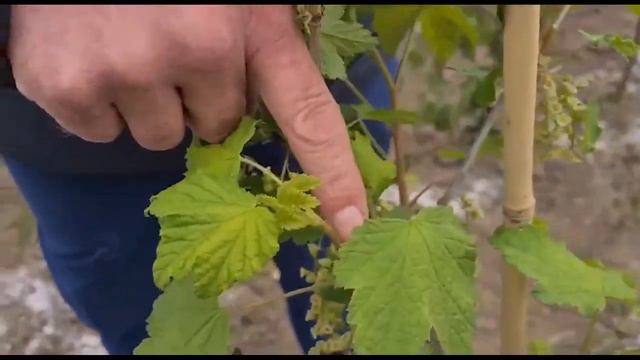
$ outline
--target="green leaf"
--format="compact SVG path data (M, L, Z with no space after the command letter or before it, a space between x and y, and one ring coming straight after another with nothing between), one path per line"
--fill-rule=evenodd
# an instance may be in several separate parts
M384 190L394 182L396 175L396 168L395 164L387 160L381 158L375 151L372 146L371 141L368 137L358 132L352 132L352 137L351 145L356 162L360 170L365 187L370 198L373 201L377 200Z
M528 343L528 353L531 355L552 355L553 353L551 344L545 340L534 340Z
M442 160L457 160L455 161L463 160L467 157L466 156L465 152L458 149L449 148L445 147L442 147L437 149L437 156Z
M472 47L475 47L477 40L477 30L474 25L459 6L445 5L431 5L421 12L419 19L422 29L422 35L434 56L440 63L444 63L453 56L463 38L466 38Z
M345 15L346 5L324 5L324 9L323 20L324 21L323 25L326 23L332 23L336 21L342 20Z
M230 135L225 140L222 144L201 145L193 144L188 148L186 156L187 174L197 171L201 171L214 176L222 176L237 177L240 169L240 154L245 144L251 139L255 132L255 120L249 117L243 117L237 129Z
M418 116L415 112L402 110L396 110L378 109L365 113L363 119L383 122L390 125L397 124L414 124L419 121Z
M368 220L353 232L352 238L339 252L339 259L334 266L336 285L349 289L354 289L347 320L354 329L354 350L360 354L416 354L420 352L432 327L436 331L439 341L446 353L471 354L474 325L475 299L474 281L475 263L475 247L469 236L464 230L450 208L424 208L412 220L388 219Z
M358 22L344 21L349 16L345 16L345 5L325 5L324 15L322 19L320 34L321 62L321 71L324 77L331 79L347 79L346 63L356 55L374 48L377 44L376 38Z
M352 105L351 108L357 112L357 119L377 121L383 122L389 125L400 124L416 124L419 120L417 113L411 111L383 109L375 109L369 104L365 103L361 103L356 105Z
M502 74L502 68L496 68L490 72L484 77L480 80L473 94L473 99L476 105L482 107L486 107L490 106L495 103L496 99L496 81Z
M307 192L317 187L320 183L319 179L308 175L291 173L290 179L279 186L275 197L264 195L258 195L258 199L259 203L272 209L281 228L285 230L298 230L310 226L321 226L322 220L313 210L320 205L319 200Z
M601 34L591 34L581 30L578 31L593 44L593 46L600 48L613 48L618 54L622 56L627 60L635 57L640 49L640 46L631 38L619 35Z
M321 29L321 39L333 45L340 56L344 58L349 58L372 49L378 44L377 39L365 28L358 22L347 22L340 19L344 11L344 6L342 6L342 11L336 9L335 6L328 5L325 9L325 15L322 20ZM335 17L339 14L339 17Z
M396 206L385 212L380 216L384 218L402 219L407 220L411 219L413 215L412 211L408 209L405 207Z
M502 153L503 141L502 134L499 132L495 132L489 134L484 141L481 146L478 153L479 156L487 156L500 157Z
M395 54L400 43L414 24L421 11L424 7L423 5L377 5L373 7L374 11L373 28L376 32L381 45L384 51L391 55Z
M333 44L328 40L320 37L321 57L321 66L320 66L322 74L325 78L333 80L338 79L347 79L346 66L344 61Z
M633 13L634 15L639 16L640 16L640 5L625 5L629 11Z
M160 296L154 301L153 310L147 321L147 330L149 337L143 340L134 350L134 355L220 355L229 354L230 323L227 314L219 306L216 298L201 299L195 296L193 282L189 278L171 282Z
M278 241L279 229L275 216L266 208L258 207L256 197L238 186L236 179L227 177L212 177L202 172L195 172L152 198L148 211L159 219L161 240L157 250L157 257L153 267L154 279L158 287L162 289L167 286L171 278L181 279L193 273L198 296L217 294L233 285L236 281L246 281L262 269L278 250Z
M581 146L584 152L588 153L593 151L598 140L602 132L602 129L599 124L599 106L594 103L589 104L584 114L583 126L584 126Z
M537 225L525 225L521 227L509 229L502 227L497 230L491 240L492 244L502 252L506 262L514 266L527 276L535 280L537 284L534 294L539 300L548 305L572 306L577 308L579 312L585 315L591 315L604 309L607 298L629 301L635 299L636 295L635 290L626 283L623 275L619 272L607 269L590 266L571 253L564 244L552 240L544 227Z

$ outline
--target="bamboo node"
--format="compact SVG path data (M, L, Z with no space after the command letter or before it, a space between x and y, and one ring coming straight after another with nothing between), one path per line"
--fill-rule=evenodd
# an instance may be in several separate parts
M529 224L533 218L535 210L535 204L529 207L524 209L514 209L503 207L503 212L505 220L505 225L510 226L517 226L525 224Z

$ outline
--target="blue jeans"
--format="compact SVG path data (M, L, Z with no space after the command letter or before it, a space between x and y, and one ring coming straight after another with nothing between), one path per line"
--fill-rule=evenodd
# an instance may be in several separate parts
M159 230L155 217L144 217L143 210L148 206L149 198L182 178L182 168L170 173L141 175L78 175L46 173L6 158L6 164L37 220L39 238L44 257L62 296L82 322L99 333L105 347L110 354L130 354L146 335L145 324L153 303L159 292L153 283L152 270ZM381 72L364 56L350 68L350 78L375 107L389 107L390 100ZM312 261L305 247L298 247L289 242L285 242L274 259L281 272L280 282L285 292L308 285L299 277L299 267L312 267ZM299 342L305 351L315 344L304 316L309 306L309 295L293 297L288 300L289 315ZM276 169L282 164L284 156L281 145L271 144L247 149L247 153L259 161ZM342 103L357 103L356 99L344 85L337 83L330 87L336 99ZM388 148L389 138L386 128L378 123L370 123L371 131L384 148ZM397 64L391 59L388 66L395 72Z

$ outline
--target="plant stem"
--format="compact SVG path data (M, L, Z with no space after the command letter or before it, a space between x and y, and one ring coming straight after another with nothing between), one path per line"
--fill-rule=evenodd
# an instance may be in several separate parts
M371 133L364 122L362 118L358 118L354 123L360 124L359 125L366 136L370 139L371 143L378 154L382 157L387 157L385 152ZM348 79L342 80L345 84L360 101L365 104L372 106L369 102L359 89ZM354 124L348 124L348 129Z
M307 9L308 9L312 16L312 17L309 23L309 28L310 32L309 39L309 49L313 59L317 66L321 69L321 57L322 59L320 42L321 24L324 11L324 5L306 5Z
M429 183L417 194L413 197L413 199L409 202L408 206L410 209L414 207L417 203L420 197L425 193L432 187L433 183Z
M627 62L624 71L623 76L620 82L617 87L616 91L614 94L614 99L617 101L621 100L625 92L628 81L631 76L633 67L637 64L637 56L634 56L631 60ZM640 17L636 22L634 41L638 44L640 41Z
M405 153L401 141L401 128L400 124L394 124L392 127L392 136L394 147L396 170L396 184L398 185L400 205L405 208L408 203L408 189L406 184L405 173L406 169L405 160ZM393 77L387 68L382 56L377 48L374 48L371 52L373 59L380 69L387 84L390 93L391 101L391 108L396 111L397 107L397 88ZM401 70L399 67L398 72Z
M286 153L283 165L280 176L280 178L283 182L285 176L288 172L288 170L290 158L291 153L287 145Z
M544 53L551 42L552 38L557 32L560 26L570 9L572 5L564 5L561 10L554 22L550 27L546 29L542 38L540 45L540 53Z
M273 302L290 298L296 296L314 291L314 286L312 285L310 286L294 290L286 293L282 295L278 295L252 304L235 309L230 309L230 312L234 313L237 315L243 315L248 313L255 309L269 304Z
M282 185L283 181L277 176L268 168L261 165L249 158L242 156L241 157L241 163L243 163L251 166L257 169L265 175L268 176L275 181L278 185Z
M539 46L540 5L508 5L506 9L504 36L503 64L505 109L504 130L504 176L505 184L504 207L504 224L508 227L514 227L531 222L534 213L535 203L533 192L533 166L534 128L537 85L537 73ZM501 353L506 354L526 354L527 346L526 326L528 297L529 290L526 277L514 268L504 262L502 280L501 321Z
M394 79L394 84L397 89L398 86L398 82L400 78L401 72L400 70L403 69L404 62L405 62L409 52L415 31L415 26L411 26L409 32L401 57L399 61L398 71L397 71L395 76Z
M593 342L593 338L595 327L598 322L598 313L596 313L590 317L590 318L583 341L578 351L582 354L588 354L590 351Z
M342 80L344 83L361 102L365 104L370 105L369 101L366 98L362 92L358 89L356 85L347 78Z
M496 122L497 115L502 109L503 100L500 98L498 103L491 108L488 113L484 124L480 132L466 155L465 161L460 171L455 176L448 186L441 198L438 201L438 205L442 206L447 204L453 196L453 190L455 185L467 177L469 171L474 165L482 145Z

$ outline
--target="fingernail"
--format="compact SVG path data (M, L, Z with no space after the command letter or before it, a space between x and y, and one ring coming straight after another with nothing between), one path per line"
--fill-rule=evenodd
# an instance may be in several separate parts
M363 216L357 208L353 206L349 206L342 209L335 214L333 218L333 225L341 238L341 240L345 241L349 239L354 228L360 226L364 221Z

